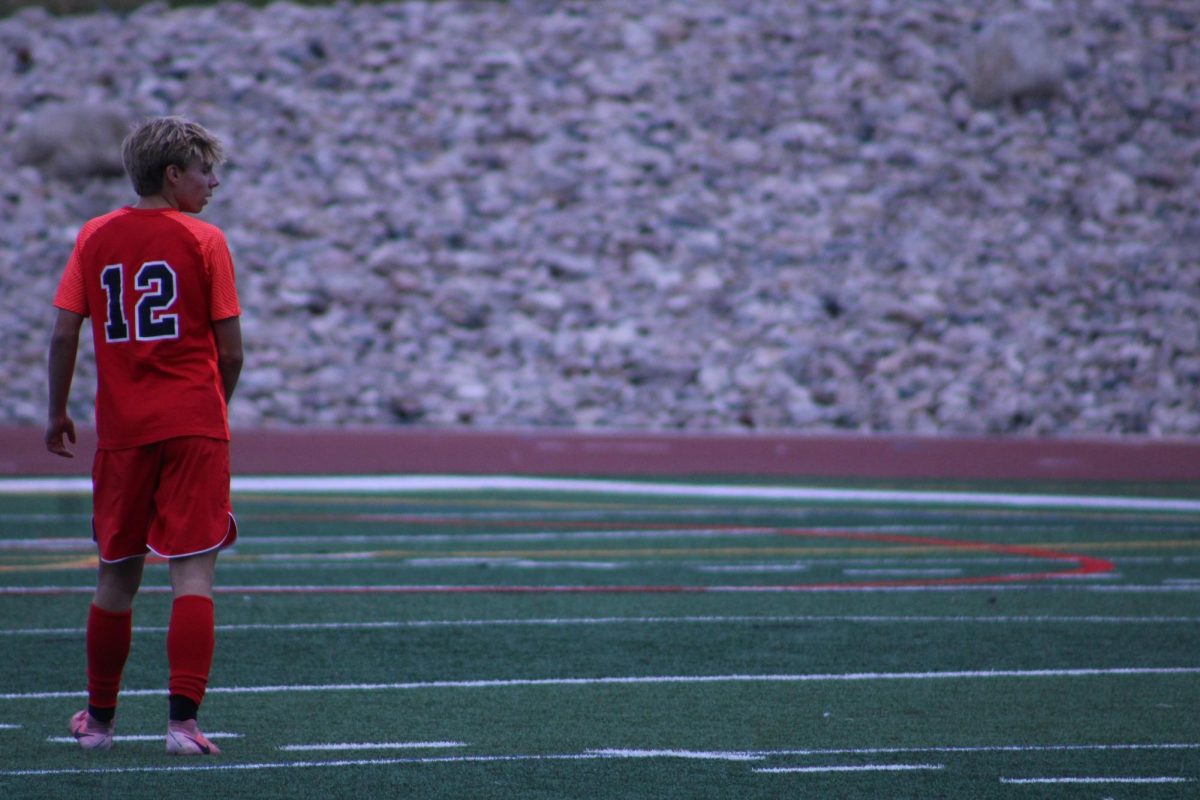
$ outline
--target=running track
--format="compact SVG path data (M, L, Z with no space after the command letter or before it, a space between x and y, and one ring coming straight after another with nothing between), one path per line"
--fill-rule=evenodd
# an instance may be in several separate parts
M1200 482L1200 440L1119 438L942 437L851 435L640 433L626 432L421 430L398 428L333 430L307 429L234 430L232 454L234 474L398 474L627 475L745 475L795 477L1135 482ZM40 428L0 426L0 476L88 475L95 446L94 430L80 429L75 459L56 458L44 450Z

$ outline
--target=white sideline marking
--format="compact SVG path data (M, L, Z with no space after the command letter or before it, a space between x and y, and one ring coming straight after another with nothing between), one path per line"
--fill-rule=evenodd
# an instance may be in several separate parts
M1200 584L1105 585L1101 584L1050 584L1042 582L965 585L864 586L843 586L807 587L804 591L827 593L867 593L871 594L912 593L1044 592L1048 593L1075 592L1115 594L1183 594L1200 592ZM233 584L216 586L216 591L223 594L251 593L266 591L280 593L373 593L401 592L408 593L433 592L512 592L522 590L521 586L453 584L373 584L337 585L333 591L329 585L309 584ZM96 589L93 585L66 585L14 586L0 587L0 595L69 594L92 594ZM781 593L793 591L789 586L751 586L697 586L697 591L704 593ZM537 592L576 591L592 587L569 586L537 586ZM168 585L142 585L141 594L164 594L172 591ZM1088 579L1103 578L1108 576L1080 576Z
M423 764L487 763L531 761L572 761L595 760L603 757L586 754L550 755L518 755L386 758L376 759L344 759L305 761L265 762L237 764L191 764L156 767L121 767L90 769L84 768L17 770L0 771L0 777L56 776L86 774L106 774L247 771L274 769L325 768L336 767L412 765Z
M867 765L841 765L802 767L790 767L756 768L753 772L760 773L817 773L850 772L894 771L929 770L941 770L946 767L942 764L899 764L895 765L881 764L869 764Z
M1016 508L1079 508L1126 510L1200 512L1200 501L1184 499L961 492L838 489L764 486L695 485L657 482L494 476L387 475L306 477L302 476L234 476L231 487L234 492L367 493L510 491L617 494L662 497L734 498L783 501L884 503L965 506L996 506ZM90 493L90 478L17 478L0 480L0 494Z
M544 561L511 557L482 558L478 557L437 557L435 558L407 558L402 561L403 566L417 568L474 567L483 566L497 568L507 568L531 570L560 569L577 569L609 571L630 567L630 563L579 560L563 561ZM326 555L310 555L292 556L280 553L276 558L289 559L293 558L306 559L312 558L325 559ZM361 556L373 560L376 554L368 553Z
M925 753L960 754L1017 752L1022 753L1036 752L1113 751L1169 750L1200 750L1200 743L1161 743L1157 744L1069 744L1047 745L998 745L862 748L808 749L761 751L762 756L882 755L896 755Z
M217 633L260 632L415 629L449 627L564 627L577 626L679 624L798 624L802 623L917 624L1106 624L1128 625L1149 624L1200 624L1200 616L1008 616L946 616L924 615L897 616L881 615L779 615L775 616L712 616L559 618L365 621L312 623L253 623L216 625ZM1 636L86 635L84 627L55 628L0 629ZM167 626L136 626L132 629L135 634L167 633Z
M651 751L623 750L613 749L571 754L521 755L433 756L374 759L265 762L238 764L205 763L165 766L8 770L0 770L0 777L60 776L64 775L217 771L249 771L273 769L288 769L371 766L539 761L577 761L647 757ZM706 753L704 757L740 761L784 755L916 752L974 752L1075 749L1197 749L1200 744L1170 744L1156 745L1139 744L1135 745L1088 745L971 747L897 748L875 748L856 750L737 751L726 753L719 751ZM676 757L685 751L663 750L664 757ZM693 757L699 758L702 751L694 751Z
M795 573L811 571L812 562L795 562L793 563L769 564L737 564L715 565L697 565L692 568L701 573L726 574L758 574L781 573Z
M351 743L331 743L293 744L279 746L279 750L288 752L307 751L352 751L406 749L445 749L465 747L466 743L454 741L415 741L409 742Z
M940 577L961 575L964 570L953 568L931 568L927 569L913 568L877 568L873 569L855 568L843 569L843 574L849 577Z
M765 756L758 753L742 751L700 751L676 749L632 749L606 748L585 751L591 755L615 758L672 758L725 761L755 761L762 760Z
M1169 784L1191 782L1195 779L1179 777L1167 777L1095 777L1021 778L1000 778L1000 783L1017 785L1028 784Z
M873 681L965 680L1023 678L1179 676L1200 674L1200 667L1147 668L1103 668L949 671L882 673L744 674L693 676L625 676L582 678L502 679L344 684L309 684L209 687L206 692L213 694L267 694L305 692L343 692L532 687L742 683L868 682ZM86 691L0 693L0 700L25 700L87 697ZM165 692L161 689L122 690L122 697L161 697Z
M116 742L138 742L147 741L160 742L164 741L165 733L151 734L114 735L112 739ZM243 738L243 734L227 732L205 732L205 736L210 739L229 738ZM71 736L52 736L46 738L46 742L66 744L76 744L77 740Z
M12 724L0 723L0 730L18 730L22 728L22 726L18 724Z

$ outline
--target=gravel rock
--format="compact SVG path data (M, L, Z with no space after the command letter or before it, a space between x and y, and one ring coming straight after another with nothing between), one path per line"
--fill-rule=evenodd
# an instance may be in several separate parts
M118 135L143 116L178 113L199 119L225 139L230 160L204 217L224 228L236 257L248 364L232 413L234 425L386 425L1012 434L1200 436L1200 11L1191 0L1131 4L1117 0L1016 0L998 17L994 3L758 0L448 1L387 4L146 6L133 13L55 17L31 8L0 21L0 190L0 351L5 375L0 424L40 424L44 413L44 357L54 288L78 228L86 218L133 199L119 166ZM71 412L87 422L96 370L85 342Z
M124 175L120 146L129 128L126 108L110 104L84 103L77 104L56 104L35 108L18 124L11 141L13 159L18 166L35 166L43 175L68 180L86 180Z
M973 99L978 105L990 106L1006 101L1039 100L1051 98L1061 91L1064 77L1064 64L1042 22L1032 15L1022 14L1003 17L988 24L977 38L968 61L968 81Z

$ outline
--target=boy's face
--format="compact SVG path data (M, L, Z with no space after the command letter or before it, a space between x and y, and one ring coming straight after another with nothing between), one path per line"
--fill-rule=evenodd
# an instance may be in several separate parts
M200 212L219 183L212 165L197 158L190 161L186 169L181 170L175 166L168 167L168 180L172 183L175 201L179 210L190 213Z

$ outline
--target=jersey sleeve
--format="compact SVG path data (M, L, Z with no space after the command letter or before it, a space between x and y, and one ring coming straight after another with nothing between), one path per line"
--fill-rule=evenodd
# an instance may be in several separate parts
M80 243L77 243L68 261L58 285L53 305L58 308L85 316L89 316L89 311L82 270L79 258Z
M235 281L232 257L227 244L223 236L217 235L210 240L207 255L210 273L210 319L216 321L238 316L241 312Z

